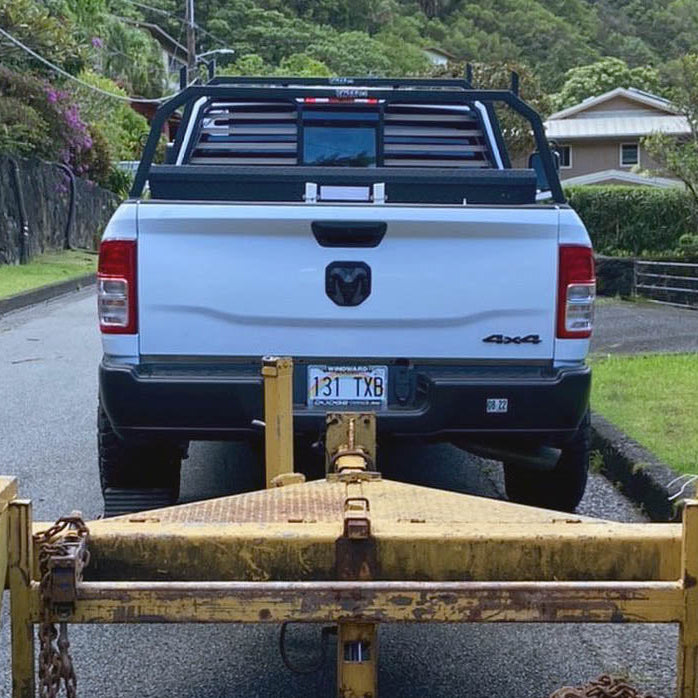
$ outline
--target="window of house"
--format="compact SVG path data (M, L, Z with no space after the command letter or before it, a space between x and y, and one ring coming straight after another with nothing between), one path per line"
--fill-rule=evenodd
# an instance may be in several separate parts
M640 161L639 146L637 143L631 144L625 143L620 145L620 165L628 167L631 166L638 165Z
M563 146L558 146L557 151L560 157L560 167L564 169L568 169L572 167L572 150L571 146L567 145L561 145Z

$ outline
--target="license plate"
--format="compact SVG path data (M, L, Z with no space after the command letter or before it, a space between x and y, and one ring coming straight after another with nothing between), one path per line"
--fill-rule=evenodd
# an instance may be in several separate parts
M387 382L388 370L386 366L326 366L312 365L308 367L308 396L307 403L309 407L371 407L383 409L387 406Z

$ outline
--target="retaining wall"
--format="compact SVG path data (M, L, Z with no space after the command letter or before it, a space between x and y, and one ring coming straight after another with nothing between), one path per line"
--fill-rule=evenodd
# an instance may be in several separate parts
M29 260L43 252L66 249L66 227L70 212L71 182L69 174L58 166L37 160L0 156L0 264L15 264L22 261L24 240L25 259ZM75 177L75 201L74 216L69 234L69 243L72 247L94 249L108 220L119 203L119 197L86 180Z

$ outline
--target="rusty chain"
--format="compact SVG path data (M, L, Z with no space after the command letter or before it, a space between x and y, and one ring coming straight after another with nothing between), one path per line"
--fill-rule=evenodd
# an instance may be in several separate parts
M623 680L618 678L614 678L609 675L605 674L600 676L596 679L580 687L563 687L551 694L549 698L655 698L649 694L643 694Z
M69 556L71 546L67 545L67 540L86 542L89 534L88 529L79 513L75 512L69 516L61 517L50 528L34 535L34 542L39 548L40 589L43 619L39 629L40 650L39 655L39 693L42 698L57 698L63 685L67 698L77 698L77 681L71 656L66 622L61 622L59 631L50 620L53 611L51 558ZM77 574L81 577L82 569L89 563L89 553L85 545L77 563ZM59 535L67 533L71 538L55 540Z

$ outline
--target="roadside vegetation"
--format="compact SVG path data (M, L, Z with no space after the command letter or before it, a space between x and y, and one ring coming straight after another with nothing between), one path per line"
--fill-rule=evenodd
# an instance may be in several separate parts
M318 0L210 0L196 4L197 53L223 48L229 52L218 57L219 71L233 75L297 75L314 76L355 75L463 75L465 62L475 64L475 84L484 87L505 87L510 69L520 71L522 96L544 115L615 87L635 87L670 97L690 115L696 91L690 85L696 63L685 57L698 43L698 13L693 0L620 0L612 3L589 0ZM119 161L137 159L148 127L146 119L131 108L126 97L157 99L177 90L177 62L167 72L162 49L148 29L159 28L180 44L184 42L184 3L179 0L50 0L4 0L0 5L0 91L0 153L56 160L68 165L78 174L122 194L128 189L128 178L115 166ZM655 144L660 161L684 179L693 165L660 139ZM515 122L503 123L515 155L529 151L528 129ZM432 66L424 50L435 48L451 59L447 66ZM29 55L20 42L81 82L82 86Z
M82 251L66 251L44 254L27 264L19 266L0 265L0 298L4 298L50 284L75 278L91 273L96 272L97 255Z
M691 261L698 260L698 203L690 192L679 188L661 189L645 187L587 185L565 188L565 193L570 204L580 216L588 229L596 252L603 255L655 259L673 258Z
M661 460L681 473L698 473L698 430L695 425L698 412L698 354L657 355L596 357L593 362L592 409L602 415L657 456Z
M521 95L544 116L617 87L637 87L671 99L692 124L692 136L679 144L669 136L657 134L644 143L663 169L686 183L686 192L618 187L582 187L567 193L589 229L596 251L610 255L698 260L698 53L698 13L694 0L564 0L209 0L196 4L197 52L228 51L217 56L219 73L231 75L372 76L463 76L466 62L474 66L474 85L485 88L507 87L512 69L521 74ZM75 173L125 197L132 179L117 163L139 159L148 124L143 114L156 109L156 103L135 105L129 98L157 100L177 90L179 62L168 59L150 31L159 28L180 44L185 43L184 1L178 0L3 0L0 7L0 154L66 163ZM506 109L499 113L509 149L514 158L527 155L533 147L528 128ZM448 65L432 66L426 50L440 50ZM53 63L62 74L28 53L19 43Z

